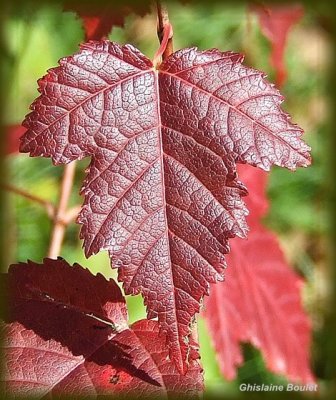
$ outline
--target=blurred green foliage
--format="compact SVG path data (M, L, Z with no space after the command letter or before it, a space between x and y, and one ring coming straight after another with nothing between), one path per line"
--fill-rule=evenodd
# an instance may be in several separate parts
M279 233L283 243L293 240L298 233L304 237L304 246L298 249L289 257L295 268L307 278L312 298L316 300L313 269L325 261L323 253L328 224L326 204L328 166L326 162L327 145L326 119L313 107L325 107L324 100L327 81L326 64L318 65L302 55L303 50L297 47L307 45L300 42L304 32L308 32L314 40L326 40L316 26L316 15L308 9L303 19L297 26L290 37L286 53L286 60L288 67L288 80L283 90L286 100L285 108L307 132L305 139L311 144L314 163L308 170L303 169L294 173L275 167L270 175L268 191L271 207L265 223ZM83 40L83 32L80 21L70 12L62 12L61 6L42 3L36 6L28 2L24 8L13 8L5 22L6 49L4 62L7 73L5 123L20 123L27 112L30 104L38 94L36 81L50 68L56 65L59 58L69 55L77 50L79 42ZM261 33L255 16L247 12L246 3L181 5L171 2L169 11L174 30L174 49L193 46L203 49L215 47L225 50L229 49L246 53L246 62L256 68L265 70L273 80L274 72L269 63L270 45ZM39 261L46 255L51 228L51 224L42 207L14 194L8 194L8 258L12 262L30 259ZM238 379L229 383L221 377L204 320L200 319L199 331L206 386L211 393L237 394L239 382L281 382L282 378L267 372L259 352L249 347L245 348L246 363L238 372ZM53 167L49 159L29 158L25 155L8 156L9 181L16 186L25 189L46 199L57 202L58 190L62 174L62 167ZM125 20L125 28L114 28L110 36L111 40L134 44L149 57L153 56L158 46L156 35L155 18L147 16L142 19L130 14ZM111 270L107 255L103 252L87 260L83 254L78 236L78 226L73 224L68 229L61 255L71 263L77 262L90 268L94 273L101 272L108 277L116 277L116 272ZM127 299L131 322L146 316L140 295ZM78 194L88 160L79 162L71 205L75 205L83 201ZM316 351L315 365L322 365L316 372L323 379L323 363ZM322 248L319 253L310 243L318 243ZM309 310L314 314L314 306Z

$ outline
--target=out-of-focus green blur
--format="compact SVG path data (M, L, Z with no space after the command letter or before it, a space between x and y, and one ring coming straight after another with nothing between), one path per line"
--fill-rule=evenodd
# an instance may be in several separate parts
M326 369L324 318L329 293L327 261L328 248L327 237L328 226L327 193L328 188L327 131L328 103L326 97L327 74L331 51L328 35L319 24L319 14L307 8L304 17L294 28L290 35L286 52L286 61L288 68L288 80L282 91L286 98L284 107L305 131L305 140L312 146L313 164L309 169L301 169L294 173L278 168L271 170L268 191L272 207L264 223L277 232L290 263L306 280L304 299L307 310L311 316L314 330L314 341L312 350L313 366L322 388L325 382ZM50 68L57 65L58 58L74 53L83 39L83 33L80 22L72 12L62 12L61 6L42 4L33 9L27 2L27 6L12 10L6 19L4 28L6 47L4 64L6 69L7 86L3 91L7 92L4 119L5 124L20 123L29 110L29 105L38 95L36 81ZM261 33L256 16L247 12L247 4L231 5L225 3L182 5L169 3L169 14L174 30L174 48L197 46L202 49L216 47L222 50L232 50L246 53L246 64L267 72L272 81L275 73L269 63L270 45ZM7 215L6 234L8 263L30 259L39 262L47 253L52 224L41 206L22 197L10 193L7 197ZM238 387L241 382L266 383L279 383L284 379L266 371L260 353L248 345L244 349L246 363L239 369L238 378L231 383L221 377L213 349L204 321L200 318L199 336L207 390L230 395L239 394ZM7 158L9 183L56 203L63 167L54 167L49 159L30 158L26 155L14 155ZM149 14L142 18L131 14L126 20L124 29L115 27L110 36L111 40L135 45L151 59L158 46L156 31L156 16ZM88 267L95 273L99 271L110 277L117 275L110 267L107 255L103 252L86 260L82 251L78 225L72 224L67 230L61 256L71 263L77 262ZM89 159L78 163L75 186L71 198L71 206L83 202L78 194ZM130 322L145 317L145 311L140 296L128 297Z

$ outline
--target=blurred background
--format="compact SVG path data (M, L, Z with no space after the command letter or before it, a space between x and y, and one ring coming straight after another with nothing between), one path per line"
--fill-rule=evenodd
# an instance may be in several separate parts
M283 107L305 131L304 139L312 146L313 165L308 169L300 169L294 173L275 167L270 174L268 193L271 206L264 224L277 233L290 265L305 279L304 303L313 325L312 365L321 387L326 384L328 373L328 349L325 344L327 334L325 324L331 292L330 280L328 235L330 219L328 205L329 189L332 185L330 173L328 118L329 106L327 93L332 52L332 47L326 11L312 6L306 6L302 19L294 26L289 35L285 53L288 76L282 91L286 99ZM20 124L38 94L36 81L61 58L76 52L85 35L80 21L73 12L63 12L60 4L42 4L35 6L27 2L18 7L9 7L3 23L5 50L3 54L6 98L3 125ZM263 35L256 15L249 11L247 2L183 4L169 2L169 14L174 30L174 48L197 46L201 49L216 48L241 52L246 55L245 64L266 72L270 80L274 82L275 72L269 60L271 48L269 42ZM27 198L8 192L5 198L5 265L29 259L39 262L47 255L52 224L43 207ZM212 344L201 317L199 329L202 361L205 372L205 382L208 393L221 393L233 396L239 394L239 383L279 383L285 380L268 372L258 351L249 346L244 346L245 362L240 369L236 380L228 382L220 374ZM26 155L12 154L5 157L8 182L18 188L26 190L44 199L57 202L63 167L54 167L49 159L30 158ZM108 39L122 43L132 43L151 59L158 47L155 12L141 17L131 13L125 19L124 27L114 27ZM116 277L116 272L111 270L108 257L104 252L86 259L82 251L78 233L80 227L74 223L68 226L61 255L70 263L78 262L95 273L100 271L107 277ZM85 160L78 163L71 205L81 204L82 200L78 193L89 161ZM141 297L127 297L131 322L146 317Z

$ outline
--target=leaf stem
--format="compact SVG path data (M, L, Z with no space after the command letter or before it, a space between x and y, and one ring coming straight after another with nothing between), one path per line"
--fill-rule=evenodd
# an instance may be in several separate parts
M56 259L60 254L61 248L63 241L65 233L66 225L66 217L69 212L67 209L70 196L73 184L76 166L76 162L72 162L64 167L64 171L62 181L58 206L55 215L54 220L54 224L51 236L48 254L48 257Z
M162 57L162 61L166 60L173 52L173 31L172 26L169 21L168 12L166 6L162 4L159 0L155 3L157 4L157 13L158 17L157 24L157 34L161 45L154 57L154 65L158 64L157 59Z

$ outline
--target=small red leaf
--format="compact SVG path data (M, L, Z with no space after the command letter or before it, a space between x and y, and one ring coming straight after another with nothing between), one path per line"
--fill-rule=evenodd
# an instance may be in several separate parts
M85 33L85 40L100 40L107 37L114 25L122 27L124 24L124 20L127 15L133 12L142 16L148 12L149 7L149 3L134 3L132 7L119 4L111 4L107 3L103 4L95 2L80 2L72 0L66 0L64 7L66 11L75 11L82 20Z
M2 275L0 282L2 286L9 286L9 312L1 326L3 337L5 395L43 397L47 395L51 397L61 395L96 397L116 393L126 398L133 393L142 394L142 398L150 398L154 395L169 396L180 392L186 397L196 398L198 393L202 388L202 372L198 360L189 358L190 366L188 373L184 376L179 374L176 368L169 359L164 338L159 335L157 322L144 320L137 323L130 330L127 325L125 302L119 288L112 280L107 281L100 275L94 276L78 265L71 267L64 261L45 259L42 266L31 262L11 266L8 275Z
M286 80L287 76L287 69L285 65L284 56L285 49L289 32L293 26L295 24L301 19L304 13L303 6L298 4L292 4L290 5L254 6L253 5L252 10L257 13L260 22L260 26L263 33L269 40L272 47L271 62L275 69L277 86L282 87Z
M224 376L229 379L234 379L236 375L236 368L242 364L243 360L240 346L240 342L249 342L261 350L267 366L271 371L285 375L290 380L311 383L314 379L310 369L309 356L311 330L309 322L301 303L301 293L302 281L288 265L275 235L262 227L258 220L264 213L266 209L265 185L264 173L246 166L239 170L251 192L249 198L251 218L250 222L251 230L247 241L232 241L231 253L227 257L229 268L225 281L212 286L211 296L205 302L205 315L216 350L221 370Z
M9 125L5 127L4 128L5 133L4 148L4 154L7 155L19 152L19 147L20 143L19 138L28 130L21 125Z
M157 71L151 61L130 45L122 46L106 41L83 44L79 53L60 61L60 67L51 70L39 83L40 96L32 105L32 111L23 122L28 131L22 138L21 151L52 158L55 165L90 156L91 162L82 190L86 199L79 217L86 256L108 249L114 267L119 267L119 277L127 294L143 294L150 318L156 317L167 336L171 356L181 371L185 370L191 321L199 309L201 297L209 291L209 283L222 279L229 238L246 235L246 209L241 198L247 191L237 179L236 162L240 161L268 169L273 163L293 169L310 164L309 149L300 138L302 132L280 108L282 98L277 90L265 80L263 74L242 65L242 56L231 52L223 53L217 50L199 51L194 48L181 50L171 55Z

